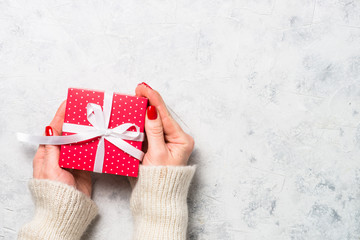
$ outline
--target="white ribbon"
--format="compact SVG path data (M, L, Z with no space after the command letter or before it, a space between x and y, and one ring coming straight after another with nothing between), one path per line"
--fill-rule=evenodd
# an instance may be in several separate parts
M92 139L93 138L100 137L96 153L94 164L94 172L102 172L105 153L105 149L104 138L120 149L132 156L141 161L144 155L142 151L123 140L144 141L144 134L140 132L140 128L136 124L126 123L122 124L115 128L111 129L108 128L112 106L113 98L113 93L104 92L104 98L103 111L101 106L93 103L88 103L87 108L87 119L93 125L91 126L80 125L68 123L64 123L62 130L64 132L76 133L76 134L65 136L35 136L22 133L17 133L17 137L19 141L28 142L39 144L61 145L79 142ZM135 127L136 131L128 131L131 127Z

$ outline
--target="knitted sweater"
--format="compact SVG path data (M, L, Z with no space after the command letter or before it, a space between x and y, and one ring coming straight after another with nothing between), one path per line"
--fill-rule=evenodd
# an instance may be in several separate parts
M133 239L139 239L143 240L152 239L185 239L188 219L187 202L187 196L190 183L195 171L195 166L140 166L138 178L128 178L133 189L130 201L130 205L135 222ZM35 215L33 219L21 228L18 237L19 240L48 239L55 240L76 239L80 239L89 224L97 215L98 209L94 201L73 187L65 184L48 180L31 179L29 185L35 204Z

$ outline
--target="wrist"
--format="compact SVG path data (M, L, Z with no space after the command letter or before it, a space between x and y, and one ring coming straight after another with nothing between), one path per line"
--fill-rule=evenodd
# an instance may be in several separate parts
M35 216L33 220L22 228L18 236L32 237L38 239L80 239L81 236L90 222L94 219L98 211L96 204L91 199L81 192L72 187L62 183L49 180L32 179L29 184L29 187L35 202Z
M167 166L182 167L187 166L188 158L186 159L181 159L177 160L167 157L159 157L151 158L145 155L141 165L146 166ZM157 160L152 160L152 159L156 159Z
M187 201L187 197L189 186L195 171L195 166L140 166L138 178L129 178L133 190L130 201L130 204L134 219L135 225L135 234L134 239L142 239L143 236L147 236L151 239L185 239L188 218Z

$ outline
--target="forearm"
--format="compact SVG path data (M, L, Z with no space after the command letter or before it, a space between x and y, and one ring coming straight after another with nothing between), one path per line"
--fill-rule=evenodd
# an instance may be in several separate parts
M185 239L188 222L188 218L187 197L189 186L195 171L195 166L141 166L139 170L139 175L138 179L130 178L133 190L130 202L135 224L134 239L139 239L143 240L150 239L172 239L176 240Z
M24 240L41 239L50 239L54 240L67 239L79 239L89 224L95 217L98 211L97 207L93 201L75 188L62 183L48 180L44 180L32 179L29 184L29 187L35 203L35 216L30 222L23 226L19 232L18 239Z

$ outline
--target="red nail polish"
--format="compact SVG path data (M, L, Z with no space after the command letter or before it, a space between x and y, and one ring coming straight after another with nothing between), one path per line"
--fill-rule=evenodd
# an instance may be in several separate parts
M51 126L46 126L45 133L46 136L53 136L53 130Z
M152 89L147 83L143 82L138 85L144 85L149 88Z
M153 106L149 106L147 109L147 113L148 119L153 120L155 120L157 117L157 111L155 107Z

